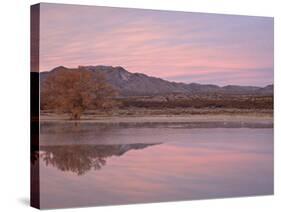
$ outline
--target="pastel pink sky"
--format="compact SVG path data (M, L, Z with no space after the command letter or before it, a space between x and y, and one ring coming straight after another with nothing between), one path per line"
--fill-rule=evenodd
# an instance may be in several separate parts
M75 67L82 65L98 65L121 66L131 72L138 72L172 81L206 83L222 85L230 84L263 86L273 83L274 51L273 26L273 18L265 17L240 16L197 13L163 11L87 6L80 6L42 3L40 7L40 71L48 71L58 66Z

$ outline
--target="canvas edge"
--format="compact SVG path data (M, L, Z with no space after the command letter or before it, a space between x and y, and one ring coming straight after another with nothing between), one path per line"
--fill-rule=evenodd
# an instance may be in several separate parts
M30 5L30 106L30 166L30 206L35 208L40 209L40 190L39 167L39 129L40 131L39 122L39 82L39 49L40 27L40 4Z

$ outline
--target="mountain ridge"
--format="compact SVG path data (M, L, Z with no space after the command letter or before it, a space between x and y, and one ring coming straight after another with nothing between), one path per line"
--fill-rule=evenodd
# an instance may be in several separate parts
M252 86L228 85L224 86L220 86L212 84L187 83L179 82L174 82L151 76L141 73L132 73L120 66L112 67L114 66L97 65L95 66L79 66L78 69L83 69L91 71L98 73L103 73L106 79L114 88L118 90L121 96L131 96L154 95L171 94L175 93L194 94L212 94L216 93L223 94L245 94L268 95L273 95L273 84L268 85L264 87ZM73 68L67 68L63 66L59 66L48 72L41 72L40 74L42 81L51 73L55 74L58 71L63 70L70 70Z

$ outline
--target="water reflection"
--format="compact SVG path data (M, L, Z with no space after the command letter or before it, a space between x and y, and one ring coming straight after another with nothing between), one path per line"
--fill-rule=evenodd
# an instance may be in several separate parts
M201 133L200 130L209 129L210 132L216 131L213 129L228 129L236 131L240 129L242 130L249 129L255 130L256 129L272 129L272 123L261 123L223 122L209 122L187 123L111 123L81 123L77 124L73 123L47 123L40 123L40 145L71 145L106 144L118 144L141 143L154 143L155 141L166 142L178 140L192 140L197 139L198 136L204 138L204 133ZM194 133L197 134L194 139Z
M40 129L40 148L35 150L31 163L40 166L40 207L45 208L71 207L84 206L138 203L200 199L273 194L273 129L264 127L258 128L229 127L213 125L217 128L197 128L190 124L148 125L131 125L82 123L76 126L72 123L48 123L42 125Z
M40 157L44 162L47 166L50 165L55 167L62 171L69 171L77 174L78 175L82 175L92 169L95 170L99 170L106 165L106 159L113 156L117 156L119 157L123 155L127 152L131 150L138 150L146 148L150 146L156 145L160 143L145 144L141 143L134 144L100 145L71 145L49 146L40 146ZM34 152L34 158L37 159L38 153Z

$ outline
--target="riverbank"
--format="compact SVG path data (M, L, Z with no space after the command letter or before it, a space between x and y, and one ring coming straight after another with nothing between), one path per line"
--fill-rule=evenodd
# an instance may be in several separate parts
M247 123L251 124L255 123L259 123L273 126L273 114L272 110L251 111L249 110L226 110L222 111L206 110L200 110L196 111L194 110L187 113L182 113L179 115L168 113L168 114L154 113L136 113L136 112L130 115L126 114L123 110L123 116L120 112L113 114L98 114L92 111L85 113L78 122L94 123L202 123L218 122L223 123ZM76 120L70 120L69 115L65 114L59 114L47 112L42 112L40 118L40 122L77 122Z

